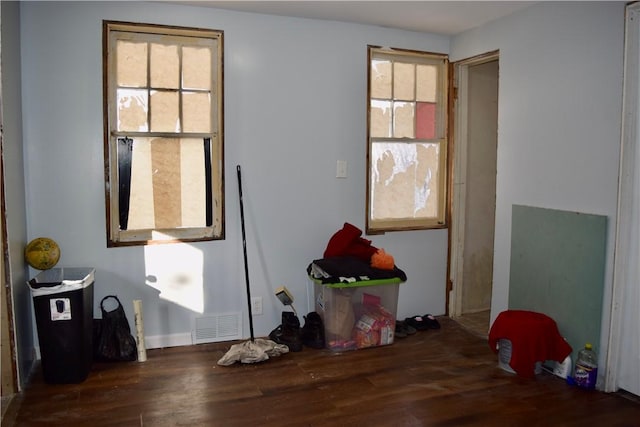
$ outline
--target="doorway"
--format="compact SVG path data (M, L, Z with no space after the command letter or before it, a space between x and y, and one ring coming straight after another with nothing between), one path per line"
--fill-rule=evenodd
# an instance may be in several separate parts
M496 193L498 108L499 57L497 51L454 63L454 84L457 89L457 100L454 110L455 124L454 141L451 233L451 253L449 269L450 292L449 297L449 315L467 329L478 336L487 337L489 332L492 296Z

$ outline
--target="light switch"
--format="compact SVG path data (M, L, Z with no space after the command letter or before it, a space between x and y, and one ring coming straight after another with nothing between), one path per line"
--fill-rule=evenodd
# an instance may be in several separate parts
M345 160L338 160L337 163L336 178L347 178L347 161Z

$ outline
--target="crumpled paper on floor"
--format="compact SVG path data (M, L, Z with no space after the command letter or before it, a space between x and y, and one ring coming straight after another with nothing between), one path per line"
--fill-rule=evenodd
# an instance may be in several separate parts
M289 349L286 345L278 344L270 340L256 338L254 341L248 341L238 344L234 344L221 359L218 360L217 364L223 366L228 366L237 362L246 363L257 363L267 360L271 357L279 356L289 352Z

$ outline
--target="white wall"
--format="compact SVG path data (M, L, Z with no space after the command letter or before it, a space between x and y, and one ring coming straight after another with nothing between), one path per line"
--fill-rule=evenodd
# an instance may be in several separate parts
M603 215L608 217L608 236L600 357L604 359L610 312L619 159L622 86L624 2L543 2L476 30L470 31L453 38L450 53L452 62L490 51L500 49L500 69L496 224L492 320L508 306L512 204L518 204Z
M255 335L266 336L280 321L282 307L272 294L274 289L284 284L295 294L299 314L306 314L307 285L306 266L313 258L320 258L331 235L347 221L363 229L365 212L366 96L366 45L371 44L447 53L450 45L447 37L349 24L248 14L195 7L128 2L21 2L24 133L28 230L30 238L46 234L58 241L63 252L59 266L91 266L96 268L96 306L102 296L115 293L122 299L131 322L133 318L131 299L143 299L146 336L190 334L196 312L159 298L157 290L145 284L145 253L170 251L172 244L154 248L106 248L103 165L101 24L103 19L221 29L225 38L225 98L226 240L193 244L194 256L172 258L169 265L178 269L201 256L205 313L246 311L245 288L235 165L242 164L252 296L264 296L265 315L255 317ZM444 314L447 241L446 229L420 232L404 232L372 237L373 243L395 256L398 266L405 270L410 280L400 286L399 317L425 313ZM337 159L348 161L348 179L335 179ZM245 314L244 336L249 336Z

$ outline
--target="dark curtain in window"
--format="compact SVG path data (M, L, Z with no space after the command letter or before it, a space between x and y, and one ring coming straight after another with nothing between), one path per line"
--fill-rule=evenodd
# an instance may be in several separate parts
M212 188L211 151L211 138L204 138L204 163L205 170L206 212L206 226L208 227L212 226L213 221L212 202Z
M118 162L119 186L119 212L120 230L127 230L128 222L130 198L131 172L131 167L133 140L125 137L126 138L118 138L117 150Z

